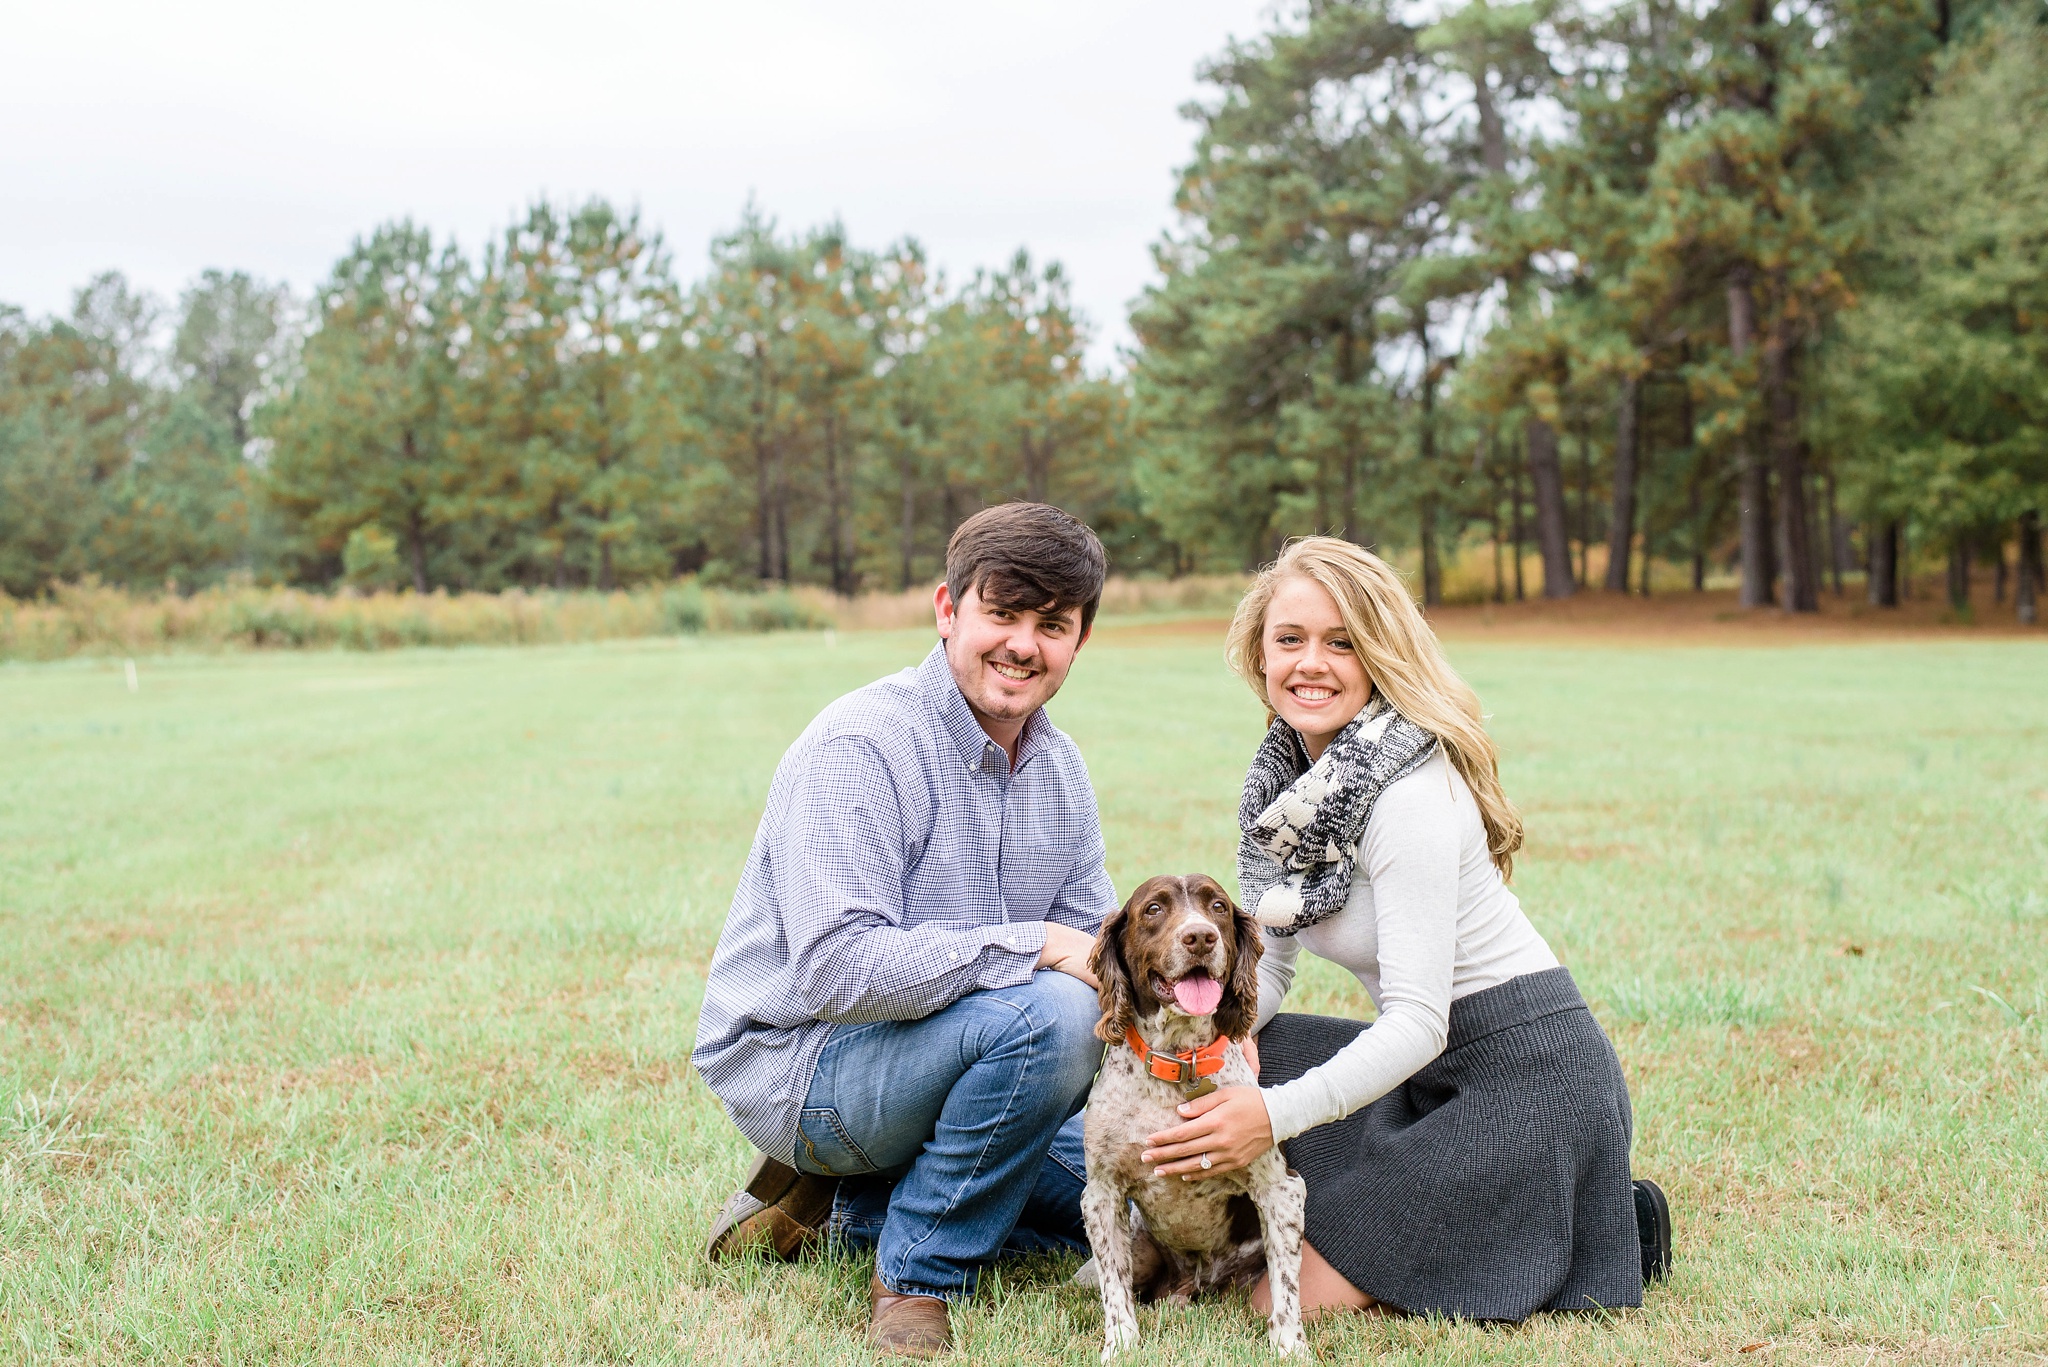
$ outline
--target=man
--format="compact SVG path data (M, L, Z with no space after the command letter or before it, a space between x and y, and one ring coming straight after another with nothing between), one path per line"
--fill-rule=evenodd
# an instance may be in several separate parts
M926 1358L951 1346L947 1301L971 1293L978 1270L1005 1250L1084 1246L1078 1199L1085 1180L1078 1112L1101 1058L1094 981L1086 966L1095 931L1114 904L1094 797L1078 749L1043 714L1089 634L1105 577L1105 552L1089 528L1047 504L1013 503L981 511L955 531L934 601L940 641L923 663L829 705L785 754L711 965L693 1062L761 1155L715 1225L706 1253L715 1260L755 1246L787 1258L827 1234L876 1249L869 1340L876 1350Z

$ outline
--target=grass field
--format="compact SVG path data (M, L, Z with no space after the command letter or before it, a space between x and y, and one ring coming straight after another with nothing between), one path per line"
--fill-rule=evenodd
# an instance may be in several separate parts
M701 981L775 761L824 701L923 654L919 633L672 640L582 647L146 659L132 693L118 662L0 666L0 1361L30 1363L861 1362L867 1269L857 1261L710 1268L696 1250L747 1154L686 1063ZM1516 886L1615 1038L1637 1098L1637 1168L1671 1190L1679 1221L1677 1274L1636 1313L1539 1319L1518 1330L1359 1317L1311 1329L1321 1362L2037 1362L2048 1340L2048 643L1968 641L1774 647L1454 644L1491 712L1531 834ZM1207 628L1106 629L1053 709L1091 761L1119 887L1159 870L1229 870L1235 791L1260 719ZM1049 1261L1002 1269L955 1319L967 1362L1093 1363L1100 1311ZM1136 1364L1264 1363L1263 1333L1241 1300L1149 1315ZM1363 994L1327 971L1307 975L1303 1008L1362 1013Z

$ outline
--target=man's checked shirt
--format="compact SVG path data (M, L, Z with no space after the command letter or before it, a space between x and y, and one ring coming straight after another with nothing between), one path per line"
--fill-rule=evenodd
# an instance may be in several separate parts
M693 1061L743 1133L762 1151L786 1162L794 1160L799 1118L820 1053L836 1024L922 1018L977 990L1014 986L1032 977L1050 919L1093 934L1114 906L1094 796L1078 748L1039 710L1023 726L1017 765L981 730L952 677L942 642L921 665L857 690L828 706L784 755L710 967Z

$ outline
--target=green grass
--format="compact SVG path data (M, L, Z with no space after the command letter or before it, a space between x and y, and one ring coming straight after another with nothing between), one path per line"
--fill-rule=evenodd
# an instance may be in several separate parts
M613 646L145 660L138 693L105 661L0 667L0 1362L861 1362L867 1268L858 1261L710 1268L696 1250L747 1153L687 1064L702 974L779 753L827 699L922 655L919 634L641 642ZM1614 1035L1636 1095L1637 1167L1671 1190L1678 1220L1678 1272L1636 1313L1541 1318L1518 1330L1357 1317L1311 1330L1318 1360L1402 1363L2031 1361L2048 1351L2048 655L2031 643L1780 649L1454 648L1490 709L1531 834L1516 887ZM1210 637L1112 632L1085 653L1055 712L1092 764L1120 888L1156 870L1229 870L1235 791L1259 718ZM969 1361L1093 1363L1100 1311L1049 1261L1002 1269L955 1319ZM1148 1315L1136 1364L1262 1363L1264 1335L1241 1300ZM1363 993L1315 965L1300 1005L1362 1013Z

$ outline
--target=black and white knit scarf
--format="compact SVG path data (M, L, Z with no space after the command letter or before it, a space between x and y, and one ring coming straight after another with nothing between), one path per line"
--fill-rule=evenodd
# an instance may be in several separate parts
M1437 748L1438 740L1377 697L1339 733L1311 766L1291 725L1275 718L1247 774L1240 806L1240 886L1245 902L1261 925L1286 936L1334 915L1348 900L1359 842L1378 798L1388 785L1419 767Z

